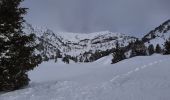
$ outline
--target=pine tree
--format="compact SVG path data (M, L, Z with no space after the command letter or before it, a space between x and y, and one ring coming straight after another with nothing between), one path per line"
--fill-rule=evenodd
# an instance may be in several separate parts
M155 51L154 52L154 47L151 43L151 46L150 44L148 48L149 54L150 55L152 55Z
M88 58L87 59L87 55L84 60L84 62L90 62Z
M28 85L29 81L28 75L26 73L30 70L31 70L40 63L41 63L41 57L38 55L34 55L34 51L36 47L35 40L35 35L31 34L26 36L22 30L23 28L22 23L24 22L23 15L26 14L26 8L22 8L21 9L20 4L23 0L1 0L0 5L0 91L10 91L21 88L22 87Z
M165 54L170 54L170 39L166 41L164 47L165 45Z
M66 57L63 57L62 61L65 63L69 64L69 60L68 56L64 56Z
M112 64L115 63L116 63L124 59L125 59L124 51L120 48L118 41L116 41L116 48L114 53L113 54Z
M162 52L161 48L159 44L157 44L156 47L155 52L157 53L161 53Z
M131 57L138 56L143 56L147 54L146 50L147 52L146 47L144 43L144 42L137 39L134 43L132 47L132 53Z

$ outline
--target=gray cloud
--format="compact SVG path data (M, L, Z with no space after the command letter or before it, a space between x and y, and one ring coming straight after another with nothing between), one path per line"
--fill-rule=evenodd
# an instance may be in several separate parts
M90 32L103 31L108 30L114 32L119 32L131 34L136 34L134 35L140 36L145 33L146 33L152 29L166 20L170 18L170 0L26 0L23 5L29 8L28 15L26 16L26 20L31 23L35 25L42 26L46 26L57 32L59 31L76 32L86 33Z

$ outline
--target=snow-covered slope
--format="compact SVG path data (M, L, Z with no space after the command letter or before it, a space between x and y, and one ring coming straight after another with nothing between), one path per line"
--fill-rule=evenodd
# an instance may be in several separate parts
M114 48L115 46L116 41L118 41L121 47L124 47L128 45L130 41L135 41L136 39L135 37L129 36L119 33L115 33L107 31L92 33L87 34L75 33L65 33L59 32L61 33L55 33L52 31L48 29L40 29L32 27L30 24L26 24L25 32L30 33L35 33L37 37L37 42L39 45L39 50L41 53L41 55L44 55L48 57L49 58L54 58L58 53L59 52L63 57L67 55L73 57L78 60L78 61L83 62L88 59L88 61L93 61L97 59L91 59L89 58L94 58L92 55L97 52L104 51L105 53L108 49L108 51Z
M166 40L168 40L170 37L170 20L168 20L166 21L158 27L151 31L147 34L144 36L142 40L147 43L145 43L146 45L153 44L155 48L158 43L162 48L165 46L163 46Z
M114 53L115 49L115 45L118 40L120 46L122 47L126 47L130 42L134 42L137 38L123 34L119 33L115 33L107 31L92 33L87 34L79 33L62 33L64 32L54 33L53 31L46 28L40 28L32 27L29 23L28 25L26 22L24 31L29 34L31 33L35 33L37 37L36 41L39 46L38 45L37 51L44 59L45 60L51 59L62 58L70 59L76 62L92 62L110 54ZM162 24L158 27L151 31L142 38L142 40L148 48L149 44L153 44L155 48L158 43L163 49L164 47L164 43L170 36L170 20L168 20ZM125 52L129 52L128 51L129 48L124 48Z
M122 61L116 64L112 65L110 63L106 63L110 56L97 60L99 61L95 61L101 63L97 63L77 64L73 63L69 65L65 64L59 64L51 62L45 62L41 64L38 68L33 71L29 73L29 75L32 81L30 85L27 88L7 93L0 93L0 100L169 100L170 98L170 67L169 68L170 62L170 56L156 55L151 56L144 56L136 57Z

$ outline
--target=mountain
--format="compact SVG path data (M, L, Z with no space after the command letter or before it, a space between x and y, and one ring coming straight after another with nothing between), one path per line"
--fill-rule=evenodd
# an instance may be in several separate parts
M55 33L51 30L47 28L41 28L33 27L31 24L25 23L25 27L24 31L28 34L33 33L36 35L36 42L38 45L38 49L37 47L36 53L40 54L44 60L55 59L57 62L57 58L62 58L64 62L69 63L70 60L73 60L75 62L92 62L97 60L103 57L113 53L115 52L116 45L117 41L119 45L129 57L135 56L136 52L135 54L134 51L132 55L132 51L138 50L139 56L141 51L143 52L147 52L149 44L153 44L155 48L158 43L160 45L162 49L164 48L164 44L167 39L169 39L170 35L170 20L168 20L164 22L164 23L152 30L141 39L139 39L135 37L119 33L115 33L107 31L91 33L87 34L79 33L67 33L61 32ZM141 40L141 42L139 41L138 42L135 40Z
M87 34L73 33L54 33L52 30L43 28L36 28L31 25L27 23L26 22L24 31L29 34L32 33L36 34L37 39L36 41L39 46L38 45L37 52L40 53L43 57L43 58L47 60L49 59L62 58L66 57L76 62L91 62L96 60L104 56L106 56L112 53L113 53L115 46L116 42L119 42L120 47L124 47L128 45L131 42L136 40L137 38L123 34L119 33L115 33L107 31L92 33Z
M153 44L155 47L158 43L163 49L165 47L163 46L165 41L170 38L170 20L165 21L164 23L152 30L141 39L144 41L146 45Z

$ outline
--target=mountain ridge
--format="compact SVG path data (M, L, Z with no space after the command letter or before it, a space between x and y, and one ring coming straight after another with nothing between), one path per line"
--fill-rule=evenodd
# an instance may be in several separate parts
M108 31L95 32L87 34L74 33L64 32L57 32L55 33L51 30L47 28L42 28L38 29L37 27L33 27L31 24L25 23L25 33L29 33L27 34L34 33L36 36L36 41L38 45L37 51L43 58L47 60L51 59L64 58L68 58L76 62L92 62L102 57L107 56L110 54L114 53L117 41L119 43L120 47L125 48L131 43L137 41L135 40L140 40L145 43L147 47L151 44L153 44L155 48L157 44L160 44L162 48L164 43L170 36L170 20L168 20L153 30L151 31L143 37L141 39L136 37L131 36L116 32L116 33ZM128 49L127 51L128 53L130 49Z
M163 49L164 42L170 38L170 19L166 21L159 26L152 30L143 37L142 39L148 47L149 44L153 44L155 48L158 43Z
M111 53L111 50L115 47L115 43L118 41L121 47L124 47L128 45L131 41L134 41L138 38L133 37L123 34L119 33L115 33L107 31L97 32L89 34L81 34L75 33L77 34L71 33L55 33L52 31L48 29L44 30L41 30L33 28L30 24L28 24L26 25L27 29L26 32L29 33L35 33L37 37L37 44L39 44L39 51L41 51L41 54L47 56L47 58L56 58L51 56L58 56L55 54L57 50L57 54L60 53L60 57L62 54L62 57L66 56L77 57L75 58L79 60L77 61L83 62L87 59L90 59L90 56L95 53L97 52L110 51L107 55ZM41 50L40 49L41 47Z

